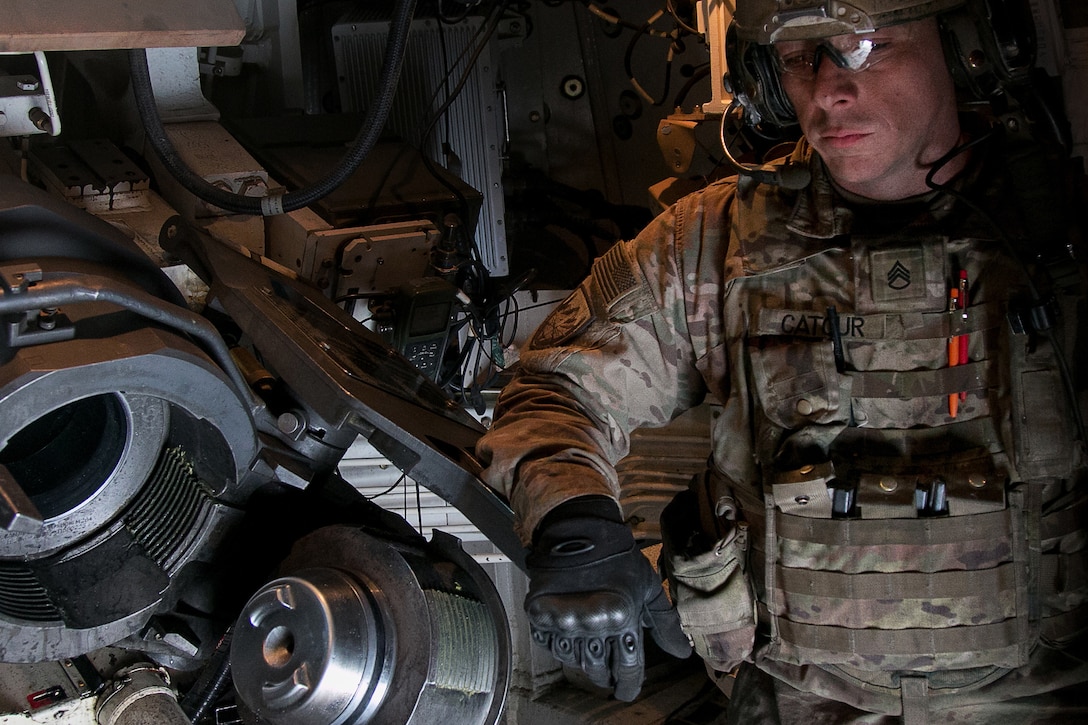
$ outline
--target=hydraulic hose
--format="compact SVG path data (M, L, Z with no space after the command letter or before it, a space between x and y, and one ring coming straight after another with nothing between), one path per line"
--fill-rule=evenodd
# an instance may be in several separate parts
M129 65L137 107L148 141L170 174L187 190L206 202L233 213L271 216L303 208L326 196L341 185L354 173L376 144L388 118L403 64L407 39L417 0L400 0L395 8L381 69L379 94L368 110L363 125L345 156L326 176L307 187L281 194L253 197L233 193L214 186L195 173L180 157L165 131L155 100L144 48L129 50Z
M200 725L213 710L216 703L232 684L229 653L233 634L233 626L224 633L203 672L193 687L180 702L182 709L195 725Z

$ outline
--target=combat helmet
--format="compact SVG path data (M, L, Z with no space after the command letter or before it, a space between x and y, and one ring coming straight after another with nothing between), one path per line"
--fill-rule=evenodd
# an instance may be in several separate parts
M864 34L886 26L938 16L948 66L965 99L984 100L1026 80L1035 58L1034 26L1025 0L788 0L737 0L735 14L726 36L727 84L737 103L743 107L748 125L769 124L783 129L796 124L796 114L781 85L771 44L781 41L816 39L849 34Z

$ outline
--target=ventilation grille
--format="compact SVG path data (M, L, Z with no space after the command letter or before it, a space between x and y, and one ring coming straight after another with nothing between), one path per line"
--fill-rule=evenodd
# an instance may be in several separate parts
M179 447L164 450L147 485L141 490L125 520L126 527L154 561L168 573L172 573L176 561L186 552L188 541L200 533L197 523L210 501L185 454Z
M460 94L424 140L420 135L465 71L483 19L475 16L451 25L428 18L414 20L405 50L404 63L386 129L396 133L438 163L446 164L441 142L447 138L462 166L448 169L484 195L476 236L482 260L492 275L503 276L509 274L505 228L505 206L502 184L502 110L489 46L481 52ZM380 90L378 84L388 31L388 22L374 20L371 12L364 9L352 12L331 29L342 105L345 111L364 112Z
M18 564L0 563L0 613L15 619L37 622L54 622L62 620L60 612L52 603L37 577L29 568Z

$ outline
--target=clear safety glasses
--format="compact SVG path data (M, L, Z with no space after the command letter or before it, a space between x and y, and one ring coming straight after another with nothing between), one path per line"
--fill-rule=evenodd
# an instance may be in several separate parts
M913 24L887 27L871 33L838 35L833 37L778 42L773 45L775 63L780 72L803 78L812 78L817 73L820 64L825 57L839 67L855 72L863 71L891 56L900 48L909 43Z

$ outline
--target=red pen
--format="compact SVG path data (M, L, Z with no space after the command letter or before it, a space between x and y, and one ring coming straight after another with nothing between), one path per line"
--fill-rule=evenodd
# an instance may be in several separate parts
M948 367L956 367L961 362L959 358L960 346L959 340L957 336L950 336L948 339ZM948 395L949 416L953 418L957 416L960 399L960 393L952 393ZM959 307L959 288L953 287L949 292L949 312L953 314Z

